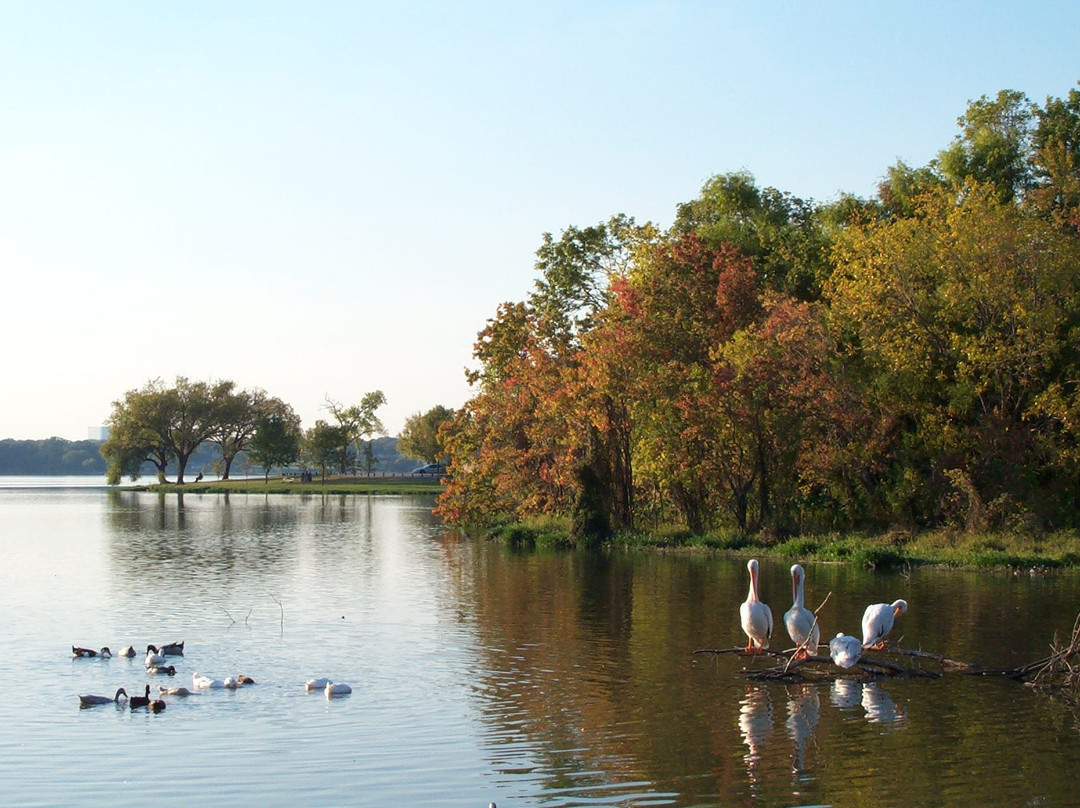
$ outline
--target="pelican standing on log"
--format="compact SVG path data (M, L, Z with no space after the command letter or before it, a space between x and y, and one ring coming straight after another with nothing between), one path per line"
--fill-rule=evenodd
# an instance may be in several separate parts
M790 637L795 644L798 656L816 655L820 640L820 627L817 623L815 615L804 606L804 592L805 574L803 568L798 564L791 566L793 597L793 605L783 616L785 626Z
M896 618L903 614L907 611L907 602L899 599L890 604L885 603L873 604L867 607L862 618L862 631L863 635L862 644L864 648L882 648L885 636L892 630Z
M839 632L834 639L829 642L830 655L834 663L843 669L851 668L859 661L862 651L862 646L857 638Z
M756 559L752 559L747 562L750 578L749 590L747 598L740 606L740 615L742 628L749 638L748 644L745 650L749 652L754 652L768 648L769 642L773 629L773 617L770 607L759 599L758 592L758 563Z

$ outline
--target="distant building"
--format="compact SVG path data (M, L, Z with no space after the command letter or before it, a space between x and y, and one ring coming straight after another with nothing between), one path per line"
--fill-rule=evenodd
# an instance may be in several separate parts
M88 428L88 439L91 440L104 442L109 438L110 430L108 426L92 426Z

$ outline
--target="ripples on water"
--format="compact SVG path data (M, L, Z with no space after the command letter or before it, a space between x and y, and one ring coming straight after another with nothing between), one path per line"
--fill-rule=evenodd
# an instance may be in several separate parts
M740 643L736 606L746 594L743 563L715 558L519 553L443 531L425 498L172 496L94 491L0 491L0 536L5 548L1 593L0 805L193 804L465 806L704 806L1069 804L1080 748L1072 714L1013 683L966 678L789 685L751 683L739 674L762 660L692 655L694 648ZM1077 606L1074 580L936 573L880 577L847 568L809 568L808 604L833 592L824 629L854 631L863 603L906 596L913 608L899 623L906 643L984 662L1043 655L1049 634L1069 628ZM140 692L145 683L190 686L194 670L219 678L246 672L258 681L254 686L172 699L158 716L108 705L79 710L77 693ZM176 678L146 676L141 659L72 660L69 647L158 643L186 639ZM778 615L790 590L785 564L762 564L762 588ZM353 685L353 695L332 701L303 689L305 679L324 675Z

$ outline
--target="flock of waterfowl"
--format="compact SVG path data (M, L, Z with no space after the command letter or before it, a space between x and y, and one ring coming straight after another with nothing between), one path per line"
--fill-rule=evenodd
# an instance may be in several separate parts
M256 683L253 678L242 674L219 680L195 671L192 675L192 689L182 686L158 687L158 698L151 698L150 685L146 683L143 695L129 695L125 687L119 687L113 697L90 694L78 696L80 707L91 707L104 704L127 705L131 710L144 708L155 713L166 710L166 703L160 696L191 696L197 691L207 689L234 689ZM144 660L146 673L150 675L176 675L176 666L167 663L168 658L182 657L184 653L184 641L159 645L148 644ZM305 684L305 691L321 690L328 699L352 693L350 685L323 677L309 680ZM111 659L114 655L107 646L99 649L72 646L72 657L76 659ZM137 653L133 646L126 646L116 654L121 657L136 657Z
M906 601L899 599L891 603L880 603L867 606L862 617L862 640L840 632L829 643L830 656L835 664L843 668L850 668L858 662L865 649L883 647L883 641L892 629L897 618L908 610ZM795 644L797 657L816 656L820 640L820 630L816 614L804 606L805 571L798 563L791 567L793 604L783 617L785 627L790 638ZM770 607L760 599L758 592L758 561L752 558L747 564L750 578L748 597L740 606L741 627L748 637L747 652L754 652L768 648L773 631L773 617Z

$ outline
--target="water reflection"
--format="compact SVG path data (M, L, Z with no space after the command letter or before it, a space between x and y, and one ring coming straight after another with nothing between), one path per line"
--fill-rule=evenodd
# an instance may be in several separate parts
M807 745L813 738L820 716L820 700L817 686L808 684L793 687L788 699L785 727L789 737L793 741L792 770L795 775L802 775L806 770L805 754Z
M771 735L773 722L772 709L768 688L762 684L747 687L746 693L740 703L738 726L747 750L743 758L751 785L759 781L758 770L763 748L768 742Z

